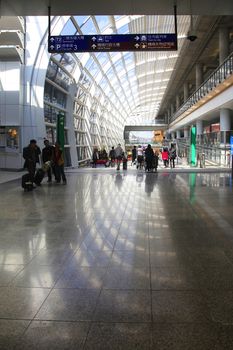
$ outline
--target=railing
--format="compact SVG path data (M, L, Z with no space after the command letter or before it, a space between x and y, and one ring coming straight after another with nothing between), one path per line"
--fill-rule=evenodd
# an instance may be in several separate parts
M231 53L226 59L209 77L184 103L180 108L171 118L169 122L171 123L172 122L194 105L202 98L210 92L227 78L233 73L233 53Z
M199 167L204 168L207 166L219 166L230 167L231 161L230 152L230 148L228 147L210 146L202 145L198 145L197 143L196 147L197 161L197 166L201 166ZM179 156L187 158L187 162L189 163L190 146L189 142L185 141L179 141L178 144Z

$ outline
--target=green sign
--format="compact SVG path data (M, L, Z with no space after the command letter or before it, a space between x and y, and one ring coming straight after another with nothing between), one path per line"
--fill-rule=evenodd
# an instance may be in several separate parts
M196 166L196 128L197 127L193 126L191 128L191 137L190 154L190 162L191 166Z

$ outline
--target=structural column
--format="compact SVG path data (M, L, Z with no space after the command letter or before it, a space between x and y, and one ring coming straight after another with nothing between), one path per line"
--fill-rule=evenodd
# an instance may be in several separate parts
M229 32L228 28L224 27L223 27L219 29L219 64L221 65L223 62L227 57L229 53Z
M180 105L180 98L178 94L176 96L176 111L179 109Z
M179 139L181 138L181 134L180 130L177 130L176 133L176 138Z
M186 102L187 98L188 100L189 94L188 81L187 83L187 80L184 84L184 102Z
M229 152L226 152L226 149L224 149L230 142L230 135L229 131L231 130L231 110L225 108L221 108L223 109L220 109L220 140L221 144L219 145L223 148L221 151L221 164L223 165L227 165L229 162Z
M199 88L203 81L203 67L202 63L198 62L196 65L196 89L198 89Z
M221 143L224 144L229 143L229 141L226 137L226 132L231 130L231 110L225 108L221 108L223 109L220 109L220 125L221 139Z
M202 143L203 137L202 138L203 134L203 121L201 120L197 120L196 125L196 129L197 141L200 145Z
M184 138L188 138L189 136L189 130L190 129L186 128L184 130Z
M171 117L173 117L174 111L174 105L172 103L170 109L171 107Z

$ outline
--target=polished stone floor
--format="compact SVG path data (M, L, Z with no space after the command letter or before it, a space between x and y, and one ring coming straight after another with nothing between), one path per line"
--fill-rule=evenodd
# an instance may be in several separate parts
M108 172L100 171L75 172L67 174L68 186L44 183L32 192L22 192L19 179L0 184L1 199L0 204L0 349L97 350L233 350L233 205L232 182L229 174L168 173L150 174L133 171L116 173L114 169Z

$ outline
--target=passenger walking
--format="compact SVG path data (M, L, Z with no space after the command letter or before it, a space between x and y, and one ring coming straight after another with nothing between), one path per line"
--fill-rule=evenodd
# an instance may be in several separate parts
M117 162L117 170L120 170L120 165L122 160L123 152L124 152L121 146L121 144L117 144L119 145L115 148L115 154Z
M137 164L138 162L137 166L137 170L138 168L141 169L142 169L143 165L144 158L143 155L143 147L142 149L141 145L139 145L137 151Z
M175 168L176 151L176 149L175 145L172 144L170 149L169 152L170 166L171 168Z
M159 159L159 152L157 149L154 154L154 160L153 164L154 162L153 167L155 170L156 173L157 171Z
M137 150L135 145L132 150L132 161L131 165L133 165L135 162L137 158Z
M54 162L55 178L57 183L61 183L61 177L64 185L65 184L67 183L66 177L64 171L64 161L63 152L58 142L55 143L53 162Z
M109 157L111 162L111 167L114 167L115 165L115 160L116 158L114 146L113 146L109 153Z
M44 165L46 162L50 162L50 166L47 168L48 182L51 183L52 181L52 162L54 155L54 146L50 145L49 140L45 139L44 142L45 147L42 150L42 161Z
M25 160L24 164L24 168L26 168L27 169L30 176L30 179L32 183L34 182L34 178L36 167L37 160L39 159L39 155L37 146L37 142L35 139L31 139L29 144L28 146L23 148L23 157Z
M145 151L145 156L146 166L145 170L148 171L149 171L153 170L154 154L153 150L150 144L148 144L148 146Z
M165 146L162 151L162 160L164 164L165 167L168 167L169 163L169 153L167 148Z
M91 166L94 168L96 168L97 162L99 158L99 153L97 148L94 148L92 158L93 165Z

